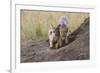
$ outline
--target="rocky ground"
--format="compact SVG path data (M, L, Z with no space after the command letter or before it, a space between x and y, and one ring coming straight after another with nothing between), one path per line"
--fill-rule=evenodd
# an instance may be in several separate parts
M73 32L68 36L69 38L69 43L65 46L61 48L57 49L50 49L48 44L46 40L47 40L47 38L43 38L43 39L36 41L38 42L32 42L34 41L30 40L26 42L21 42L21 63L32 62L39 62L54 61L61 61L76 60L85 60L89 59L89 18L88 18L86 19L85 19L81 26Z

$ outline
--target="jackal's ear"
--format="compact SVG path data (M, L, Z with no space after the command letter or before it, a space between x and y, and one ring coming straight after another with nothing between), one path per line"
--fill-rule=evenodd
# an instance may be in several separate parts
M59 24L59 28L61 25L62 24Z
M52 28L56 28L51 24L50 27Z
M57 25L56 29L57 28L58 28L62 25L59 25L61 24Z

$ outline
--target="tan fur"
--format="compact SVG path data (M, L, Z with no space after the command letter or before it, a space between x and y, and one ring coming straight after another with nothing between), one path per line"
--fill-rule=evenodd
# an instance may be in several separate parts
M59 24L55 29L55 35L54 33L50 34L50 33L52 30L49 31L49 36L48 34L49 39L50 47L57 48L55 49L60 48L63 46L67 44L65 43L68 43L67 35L68 29L65 27L62 28ZM56 43L52 43L55 41L56 41Z
M67 43L68 43L67 35L68 29L67 27L62 28L61 26L60 28L60 35L62 42L63 46L64 45ZM65 41L65 42L64 43L64 41Z
M62 47L62 44L61 37L58 37L57 42L55 47L56 49Z

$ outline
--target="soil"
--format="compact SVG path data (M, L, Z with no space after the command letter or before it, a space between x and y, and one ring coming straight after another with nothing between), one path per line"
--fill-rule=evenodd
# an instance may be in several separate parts
M47 40L46 42L47 38L43 38L35 42L32 40L30 40L26 42L21 42L21 63L37 62L41 62L54 61L61 61L76 60L89 60L89 56L90 58L89 53L90 55L89 50L90 50L89 47L89 18L85 19L84 21L78 29L77 29L68 36L69 42L69 43L65 45L65 46L58 49L50 49Z

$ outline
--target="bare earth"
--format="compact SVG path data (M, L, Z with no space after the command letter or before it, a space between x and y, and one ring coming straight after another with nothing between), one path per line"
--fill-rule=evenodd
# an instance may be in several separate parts
M21 63L32 62L39 62L54 61L61 61L76 60L88 60L89 58L89 18L87 18L78 29L73 32L68 36L69 38L69 43L65 46L61 48L57 49L50 49L47 40L46 42L47 38L44 38L36 42L32 41L32 40L25 42L21 42Z

